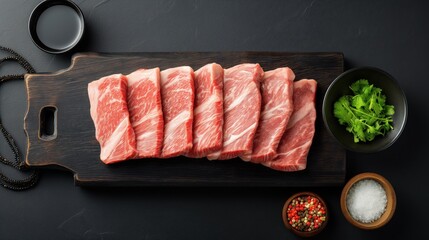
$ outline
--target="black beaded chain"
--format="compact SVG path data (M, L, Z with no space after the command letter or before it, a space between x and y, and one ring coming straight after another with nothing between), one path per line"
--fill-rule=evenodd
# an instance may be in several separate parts
M13 179L7 176L2 172L0 170L0 184L4 187L13 190L24 190L29 188L35 185L39 178L39 172L36 170L32 170L30 174L26 177L22 179ZM13 138L9 132L5 128L2 122L0 116L0 130L5 139L14 155L14 161L7 159L0 154L0 162L4 164L12 167L20 171L28 170L22 160L20 156L19 150ZM7 61L13 61L18 63L25 69L27 73L35 73L34 68L20 55L11 49L4 47L0 46L0 50L12 55L4 58L0 59L0 65ZM0 85L6 81L17 80L21 80L24 78L24 74L14 74L10 75L0 76Z

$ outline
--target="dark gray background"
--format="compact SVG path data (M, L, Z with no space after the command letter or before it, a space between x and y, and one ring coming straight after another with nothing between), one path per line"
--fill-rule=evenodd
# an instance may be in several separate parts
M82 45L74 51L115 52L175 51L339 51L345 54L346 68L369 65L383 69L397 78L408 98L409 116L406 128L399 140L387 150L374 154L347 153L347 180L358 173L370 171L378 173L390 180L396 191L398 201L396 213L390 223L381 229L370 231L359 230L348 223L341 213L339 202L342 187L320 188L84 188L74 187L72 173L44 169L39 185L25 192L15 192L0 188L0 239L292 239L297 238L283 227L281 212L284 201L293 193L303 190L313 191L325 198L331 214L328 227L314 239L382 239L401 238L414 239L426 232L429 196L427 187L429 162L427 158L429 113L427 109L429 30L428 3L423 1L310 1L303 0L287 1L179 1L93 1L75 0L86 16L86 37ZM51 55L43 52L34 45L28 35L27 22L31 10L38 4L39 0L0 0L0 44L14 49L27 58L39 72L52 72L69 66L71 54ZM22 151L26 148L23 119L26 108L24 83L20 82L2 84L0 91L0 114L5 126L13 133ZM0 74L17 71L10 63L0 67ZM11 156L4 141L0 140L1 155ZM13 174L11 170L2 165L1 170Z

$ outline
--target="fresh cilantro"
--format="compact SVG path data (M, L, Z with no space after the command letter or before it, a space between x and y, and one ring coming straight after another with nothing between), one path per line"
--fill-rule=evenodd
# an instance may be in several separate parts
M339 98L334 104L334 115L338 120L341 125L345 125L347 131L353 134L355 143L362 142L372 141L376 136L380 135L384 136L389 130L393 129L392 123L395 111L393 105L386 105L386 96L382 94L382 89L378 88L371 84L371 86L366 79L360 79L352 84L349 88L353 91L354 95L346 95Z

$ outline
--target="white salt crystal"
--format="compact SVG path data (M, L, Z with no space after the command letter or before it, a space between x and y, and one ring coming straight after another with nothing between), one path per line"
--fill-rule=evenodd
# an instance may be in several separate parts
M361 180L354 184L350 189L347 196L346 200L347 208L351 215L354 219L363 223L370 223L378 219L385 211L387 203L387 196L385 191L383 187L377 182L373 180Z

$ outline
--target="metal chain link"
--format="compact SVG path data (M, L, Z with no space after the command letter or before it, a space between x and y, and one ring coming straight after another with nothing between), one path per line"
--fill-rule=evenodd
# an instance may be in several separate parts
M0 130L3 136L12 152L14 156L14 161L7 159L0 154L0 162L4 164L12 167L20 171L28 170L22 160L20 156L19 150L11 134L7 131L2 122L0 116ZM26 177L22 179L13 179L7 176L0 170L0 184L4 187L13 190L24 190L29 188L35 185L39 178L39 171L33 169L30 174ZM16 62L25 69L27 73L35 73L34 68L20 55L14 51L12 49L0 46L0 50L12 55L4 58L0 59L0 65L7 61L12 61ZM0 85L5 82L13 80L21 80L24 78L24 74L12 74L10 75L0 76Z

